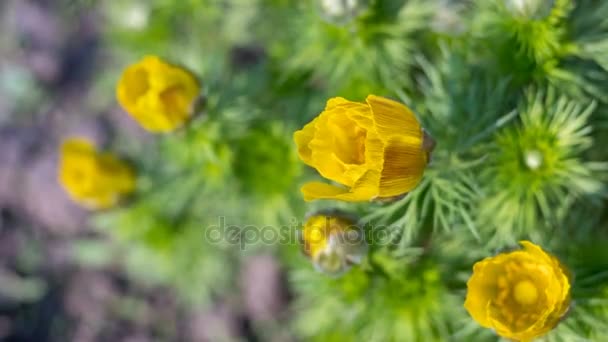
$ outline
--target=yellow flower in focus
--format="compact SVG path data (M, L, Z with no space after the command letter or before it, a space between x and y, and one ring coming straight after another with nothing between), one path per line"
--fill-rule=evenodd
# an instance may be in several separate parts
M194 76L185 69L171 65L154 56L146 56L141 61L126 68L118 83L116 92L119 103L137 122L147 130L153 132L170 132L181 126L193 115L195 104L200 92L200 87Z
M344 187L318 182L307 183L302 188L305 200L326 199L337 199L347 201L363 201L378 198L390 198L410 192L420 182L434 143L430 137L426 135L413 113L403 104L381 97L369 95L365 103L353 102L340 97L328 100L325 110L316 118L294 134L299 156L303 162L317 169L322 176L343 185Z
M474 265L473 274L467 284L468 290L464 306L472 317L481 325L495 330L497 334L505 338L520 341L528 341L547 333L556 326L568 310L570 302L570 281L567 269L553 256L545 252L538 246L528 241L520 241L524 249L488 257Z
M304 252L309 256L317 269L325 273L337 275L349 269L352 265L360 263L367 252L367 246L362 231L351 218L334 213L332 214L319 214L309 217L303 227L301 234L301 238Z
M73 201L88 209L105 209L114 206L124 196L132 192L135 187L135 175L132 169L124 162L109 154L97 152L92 144L88 140L81 138L71 138L64 141L61 147L60 163L58 172L60 183Z

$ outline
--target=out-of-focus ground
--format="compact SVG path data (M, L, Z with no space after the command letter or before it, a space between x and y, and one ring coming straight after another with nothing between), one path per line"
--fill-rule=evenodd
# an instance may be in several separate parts
M232 298L221 298L213 308L193 309L179 304L172 290L134 283L122 271L118 260L114 266L95 267L80 265L73 257L73 240L84 238L108 239L87 225L88 213L71 203L56 181L57 147L62 138L71 135L84 135L102 144L121 134L140 139L151 139L112 102L95 109L90 108L94 78L109 57L100 33L104 20L95 7L96 1L40 0L2 0L0 4L0 138L0 341L217 341L221 337L255 339L250 322L269 320L284 309L283 274L276 260L269 256L255 257L243 267L241 280L243 291ZM256 287L249 284L265 284Z

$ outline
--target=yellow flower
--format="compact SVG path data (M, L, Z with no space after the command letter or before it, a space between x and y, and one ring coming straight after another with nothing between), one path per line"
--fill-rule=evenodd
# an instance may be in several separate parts
M133 171L126 163L107 153L98 153L92 143L82 138L71 138L64 141L61 147L60 163L58 172L60 183L73 201L89 209L105 209L113 206L124 196L132 192L135 187L135 176Z
M301 235L304 252L309 256L317 269L323 272L336 275L348 270L352 265L360 263L367 252L367 245L361 230L352 219L346 216L335 213L331 214L319 214L309 217L303 227Z
M194 76L185 69L171 65L154 56L146 56L141 61L126 68L118 83L116 92L119 103L137 122L147 130L153 132L169 132L181 126L192 116L196 101L199 95L200 87Z
M520 241L524 249L488 257L474 265L473 274L467 283L468 291L464 306L472 317L482 326L494 329L498 335L510 339L521 341L529 341L546 333L555 327L568 310L570 302L570 282L567 269L553 256L545 252L538 246L528 241Z
M428 161L433 142L424 132L413 113L403 104L381 97L369 95L364 103L354 102L338 97L329 100L324 111L316 118L294 134L299 156L303 162L317 169L323 177L345 186L341 187L319 182L306 183L302 188L305 200L326 199L337 199L347 201L363 201L378 198L389 198L404 194L412 190L420 181Z

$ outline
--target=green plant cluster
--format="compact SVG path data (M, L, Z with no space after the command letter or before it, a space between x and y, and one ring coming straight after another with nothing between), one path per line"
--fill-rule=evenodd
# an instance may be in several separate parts
M206 100L202 113L182 130L142 145L128 136L125 153L134 157L141 178L138 193L127 206L95 218L99 226L121 243L131 271L142 279L176 286L187 302L207 304L214 298L235 291L234 281L240 260L260 250L271 250L285 262L294 292L292 330L297 337L315 341L493 341L499 339L472 320L462 306L468 277L474 262L514 246L519 239L529 239L558 255L573 273L573 305L567 318L545 338L549 341L602 341L608 339L608 218L606 214L608 44L608 2L588 0L473 0L469 1L413 0L325 0L311 1L261 0L147 0L104 2L107 42L114 56L97 86L99 93L113 94L113 85L123 67L145 54L156 54L188 68L200 77ZM305 204L297 188L306 180L320 177L299 162L290 135L320 112L327 99L338 95L360 102L369 93L398 99L411 107L438 144L420 185L405 197L390 203L345 204L326 201ZM382 229L391 240L379 246L370 241L370 253L364 264L335 279L316 272L293 244L254 244L243 249L238 243L209 243L204 232L223 216L227 225L297 229L307 211L339 207L360 216L370 235Z

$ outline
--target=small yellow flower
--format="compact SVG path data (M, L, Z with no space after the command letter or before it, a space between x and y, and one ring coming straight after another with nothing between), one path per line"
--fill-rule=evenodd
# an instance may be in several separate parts
M58 172L60 183L73 201L88 209L105 209L113 206L124 196L132 192L135 187L135 175L132 169L124 162L109 154L97 152L91 142L82 138L71 138L64 141L61 147L60 163Z
M340 97L328 100L325 110L316 118L294 134L299 156L303 162L317 169L323 177L345 186L341 187L319 182L306 183L302 188L305 200L326 199L337 199L347 201L363 201L378 198L389 198L404 194L412 190L420 181L428 161L433 142L424 132L413 113L403 104L381 97L369 95L365 103L353 102Z
M538 246L528 241L520 241L524 249L488 257L474 265L473 274L467 283L468 291L464 306L472 317L481 325L495 330L498 335L510 339L520 341L529 341L546 333L555 327L568 310L570 302L570 281L567 270L555 257L544 251Z
M303 227L301 234L303 249L306 254L310 257L317 269L323 272L336 275L348 270L352 265L360 263L367 252L367 245L361 230L352 219L346 216L335 213L331 214L319 214L309 217Z
M193 114L196 101L199 95L200 87L194 76L185 69L168 64L156 56L146 56L141 61L126 68L117 85L117 98L122 107L145 129L152 132L170 132L183 125Z

